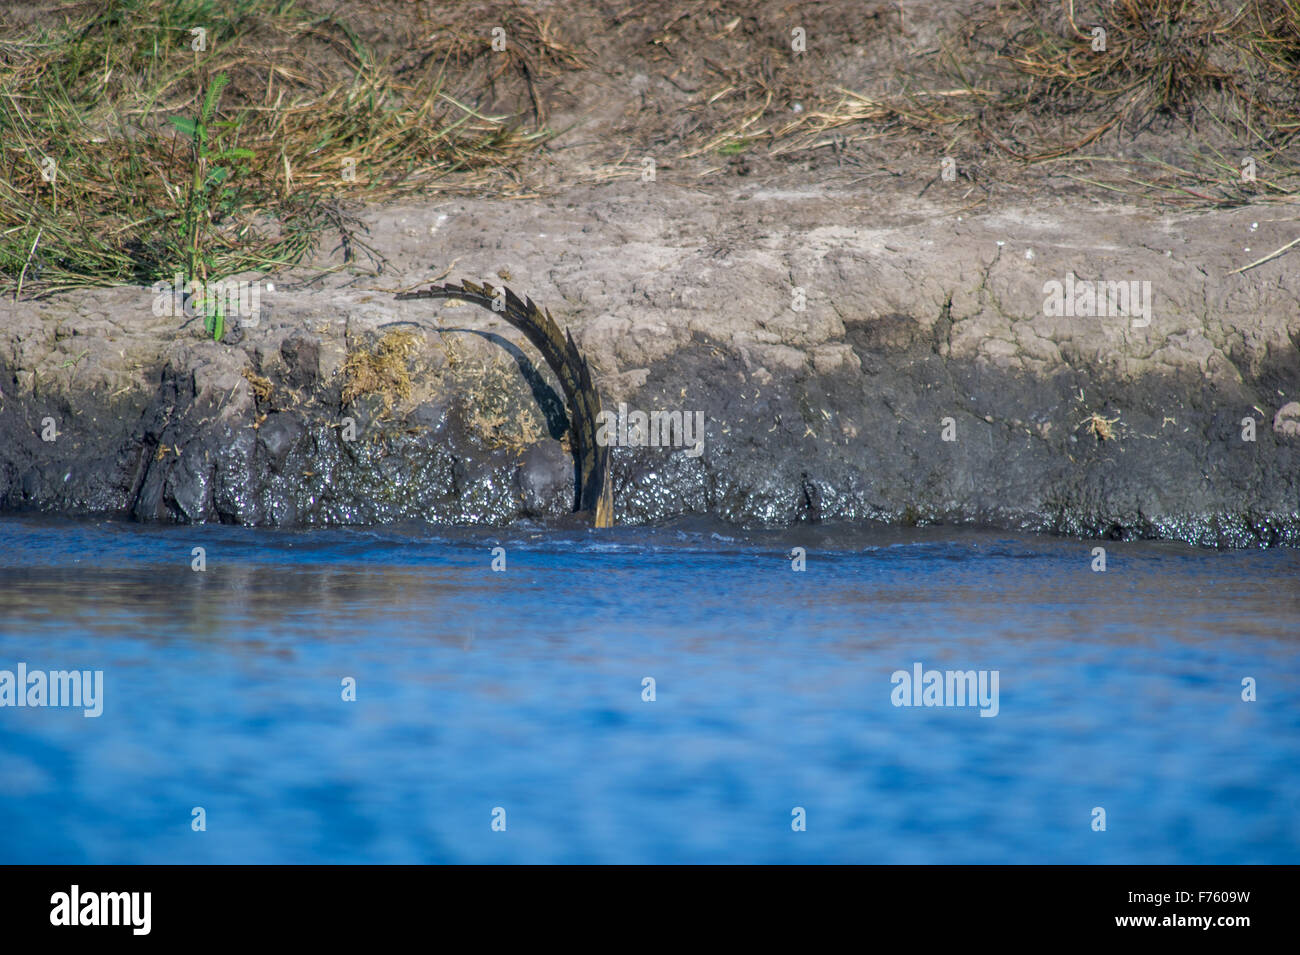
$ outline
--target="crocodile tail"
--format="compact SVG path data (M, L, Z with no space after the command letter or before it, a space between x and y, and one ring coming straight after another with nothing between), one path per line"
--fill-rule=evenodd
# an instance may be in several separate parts
M609 468L609 450L596 440L601 404L599 394L594 385L587 360L579 351L570 333L562 332L548 311L543 311L529 298L521 298L508 288L496 289L488 283L476 284L467 280L459 286L451 283L422 290L397 294L397 299L457 299L470 302L500 315L523 334L539 351L560 382L569 410L572 450L575 466L575 511L590 513L595 527L613 527L612 491Z

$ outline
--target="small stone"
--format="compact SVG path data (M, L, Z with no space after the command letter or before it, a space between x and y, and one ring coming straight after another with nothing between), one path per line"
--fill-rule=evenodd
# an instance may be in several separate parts
M1300 402L1293 401L1282 406L1276 414L1273 423L1273 429L1276 433L1285 437L1300 437Z

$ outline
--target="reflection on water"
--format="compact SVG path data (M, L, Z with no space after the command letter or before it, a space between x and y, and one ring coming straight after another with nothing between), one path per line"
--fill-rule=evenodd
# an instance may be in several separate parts
M1208 552L1176 545L1107 545L1107 572L1092 572L1092 543L951 531L820 529L748 534L714 528L452 531L417 528L296 532L7 518L0 521L0 668L103 669L104 716L91 720L70 709L0 707L0 862L487 861L1300 862L1300 822L1293 808L1300 782L1300 555L1293 551ZM893 707L890 674L913 667L1000 672L1000 713L990 720L971 708ZM807 549L807 571L791 571L790 547ZM791 832L791 809L807 810L807 832ZM205 808L208 831L191 831L193 807ZM505 547L506 572L490 570L494 546ZM1258 701L1241 701L1244 677L1257 681ZM1106 809L1107 831L1091 830L1093 807ZM506 832L490 829L494 807L507 810ZM341 681L356 679L357 701L342 701ZM192 571L193 548L205 548L206 571ZM642 700L644 677L655 679L655 700Z

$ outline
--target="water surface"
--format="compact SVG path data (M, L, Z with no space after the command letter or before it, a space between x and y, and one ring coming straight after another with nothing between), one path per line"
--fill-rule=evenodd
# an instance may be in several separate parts
M714 528L459 531L418 528L300 531L0 518L0 668L103 670L104 715L88 719L77 709L0 707L0 862L953 862L1244 863L1300 861L1300 554L1294 551L1213 552L1177 545L1107 543L1107 571L1092 571L1094 543L937 529L905 531L813 529L759 535ZM894 707L891 673L928 668L999 672L999 714L988 719L971 707ZM790 547L806 548L806 571L792 571ZM1242 702L1242 679L1256 680L1258 701ZM806 811L807 831L791 831L793 807ZM206 571L191 570L193 548L205 548ZM192 831L193 808L205 809L207 831ZM1092 830L1094 806L1106 810L1106 831ZM505 572L490 569L496 546L505 548ZM342 700L344 679L356 680L356 702ZM655 701L643 701L644 678L655 679ZM505 832L491 829L496 808L505 810Z

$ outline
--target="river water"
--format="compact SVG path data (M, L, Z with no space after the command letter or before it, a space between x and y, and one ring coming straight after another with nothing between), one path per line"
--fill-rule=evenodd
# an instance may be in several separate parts
M1106 543L1106 570L1093 570L1095 543L964 531L807 528L774 534L698 526L600 531L525 527L480 532L417 527L299 531L5 517L0 520L0 703L5 672L78 670L103 673L98 717L79 707L0 705L0 862L865 862L1300 863L1300 553L1288 550L1215 552L1178 545ZM894 705L919 670L974 672L985 679L984 705Z

